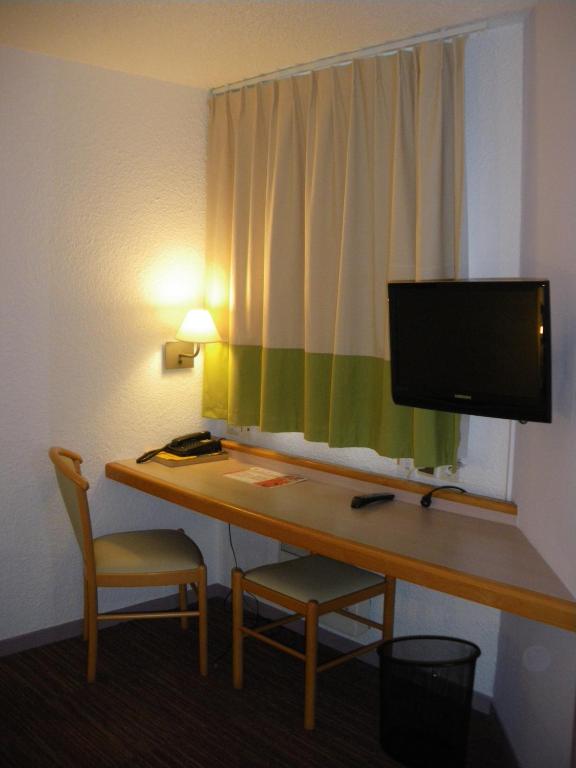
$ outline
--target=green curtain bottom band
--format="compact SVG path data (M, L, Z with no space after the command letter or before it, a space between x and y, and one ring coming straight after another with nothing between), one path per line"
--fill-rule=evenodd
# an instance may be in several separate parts
M266 432L300 432L307 440L326 443L334 447L368 447L389 458L413 458L416 466L429 467L452 465L456 463L459 434L459 420L456 415L394 405L391 396L390 361L372 357L307 353L301 349L268 349L256 346L239 346L223 344L208 344L205 349L203 416L212 419L223 419L236 426L257 426Z

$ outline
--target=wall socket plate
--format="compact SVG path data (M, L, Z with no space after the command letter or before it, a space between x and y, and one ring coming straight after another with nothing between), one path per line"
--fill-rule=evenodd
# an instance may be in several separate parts
M194 367L194 357L178 357L184 354L190 355L194 354L195 346L193 342L173 341L175 342L166 342L164 346L164 369L181 369Z

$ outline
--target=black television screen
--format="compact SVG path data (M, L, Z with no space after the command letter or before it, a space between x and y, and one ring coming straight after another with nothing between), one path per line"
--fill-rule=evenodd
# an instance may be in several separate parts
M389 301L392 389L393 399L397 404L460 413L528 421L551 422L551 375L549 281L543 280L511 279L507 280L474 280L395 282L389 284Z

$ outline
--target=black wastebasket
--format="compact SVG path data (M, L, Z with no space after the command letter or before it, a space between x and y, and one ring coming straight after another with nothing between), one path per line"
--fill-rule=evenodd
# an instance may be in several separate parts
M380 647L381 707L381 745L386 753L409 768L457 768L465 765L471 702L476 661L482 651L474 643L454 638L437 636L414 636L392 639Z

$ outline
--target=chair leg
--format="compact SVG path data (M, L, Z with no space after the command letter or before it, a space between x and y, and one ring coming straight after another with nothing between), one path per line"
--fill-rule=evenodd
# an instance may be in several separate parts
M315 725L315 706L317 663L318 630L319 608L317 601L311 601L307 603L306 613L305 666L305 703L304 726L306 730L313 730Z
M88 583L86 578L84 578L84 592L83 615L83 640L87 642L89 635L89 608L88 587Z
M88 683L94 682L96 677L97 650L98 640L98 624L97 615L98 611L97 588L95 585L87 585L86 591L87 593L87 612L88 626L87 630L88 640L88 650L87 679Z
M199 636L199 663L201 675L206 676L208 673L208 665L207 644L208 640L207 633L207 583L206 566L202 565L199 569L198 588L198 607L199 615L198 620L199 624L198 628Z
M185 584L179 584L179 611L186 611L188 606L187 599L187 588ZM189 626L189 621L188 617L182 617L180 620L181 627L183 631L187 630Z
M388 640L393 638L394 628L395 595L396 591L396 578L388 576L386 576L385 595L384 593L383 639Z
M232 633L233 655L233 685L235 689L241 689L243 685L243 634L241 630L243 623L243 594L242 583L243 573L240 569L236 568L232 570L232 599L233 621Z

